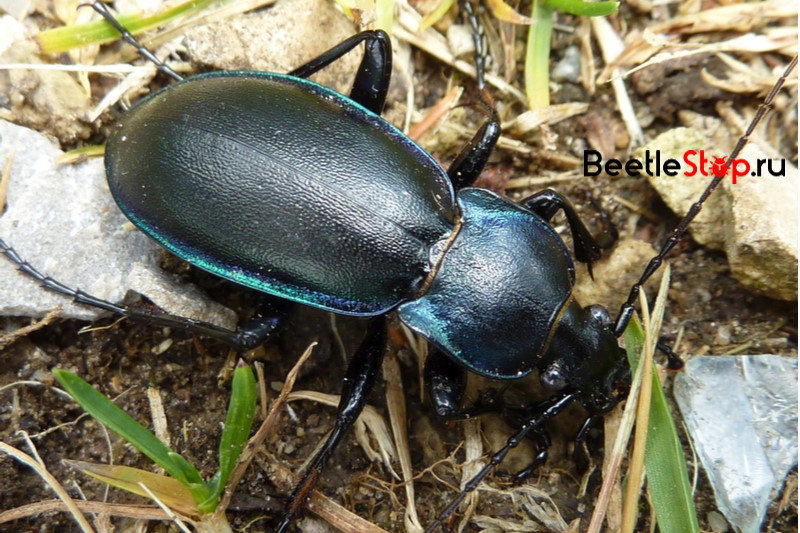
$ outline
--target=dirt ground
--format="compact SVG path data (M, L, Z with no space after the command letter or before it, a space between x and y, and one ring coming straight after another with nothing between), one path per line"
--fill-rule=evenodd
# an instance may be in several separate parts
M236 358L224 344L176 331L107 318L94 323L91 332L80 332L88 323L60 319L0 349L0 440L29 452L20 432L29 434L49 471L75 497L124 503L143 501L72 470L63 460L106 461L149 469L152 465L135 450L88 419L76 405L54 391L50 370L59 367L73 370L111 398L128 413L147 424L150 419L147 386L161 391L173 446L207 476L216 470L218 442L229 394L226 370ZM599 139L612 140L609 149L624 160L628 144L610 85L599 85L591 96L580 83L558 82L553 102L587 101L589 111L524 138L525 151L499 147L482 178L482 184L517 199L550 185L569 197L591 229L600 230L596 200L621 232L621 240L634 239L660 245L678 221L645 180L630 178L563 179L570 171L579 172L580 151ZM728 353L747 343L744 353L797 356L797 305L752 294L732 278L724 253L703 248L687 235L670 255L672 285L662 336L671 345L684 330L676 350L682 356ZM577 407L550 423L553 443L549 461L524 486L534 492L550 521L537 520L521 502L525 491L511 485L507 472L518 465L506 465L491 475L465 531L554 531L560 520L574 531L584 531L601 481L598 471L585 478L571 459L572 440L585 414ZM418 511L422 524L428 524L453 497L461 478L463 425L438 421L428 403L421 400L420 365L402 334L396 334L390 349L400 364ZM347 356L364 336L362 320L336 316L334 329L330 314L297 305L273 340L243 357L263 363L269 398L273 400L290 367L313 340L319 342L294 389L339 394ZM268 479L270 460L297 471L331 427L335 409L303 400L281 414L278 431L267 440L268 453L253 464L239 486L228 516L236 531L272 531L281 515L286 494ZM320 482L320 488L335 501L387 531L404 531L403 514L407 501L404 486L377 463L370 463L351 433L334 454ZM659 73L666 85L642 95L630 89L637 114L650 117L644 131L648 139L678 124L678 110L689 110L715 117L717 101L731 101L734 109L754 111L763 95L695 90L699 71L725 69L718 59L705 56ZM442 99L450 80L465 87L466 102L475 97L472 82L421 51L413 51L415 107L423 112ZM54 497L53 492L28 468L6 456L0 459L0 513ZM244 317L254 309L254 296L230 284L167 259L168 266ZM770 141L796 165L797 155L796 87L780 100L781 111L768 119ZM795 469L769 509L763 532L797 532L797 475ZM49 511L0 524L0 531L77 531L68 513ZM625 36L649 26L657 16L674 16L672 8L654 8L647 15L624 4L612 23ZM716 506L705 473L699 471L695 500L702 531L712 531L718 522ZM117 518L103 526L108 517L94 517L98 531L177 531L174 525ZM446 166L467 137L432 134L420 141ZM622 264L618 290L598 300L615 313L644 264ZM486 455L512 431L499 420L482 420L470 427L484 435ZM569 46L580 46L578 31L555 31L553 63L561 59ZM482 115L465 106L446 119L474 132ZM398 123L405 113L404 91L392 89L386 115ZM594 464L602 463L603 431L594 429L587 440ZM493 93L507 120L523 111L521 106L505 95ZM100 141L117 111L111 111L89 127L93 141ZM785 65L786 58L774 52L741 56L742 60ZM385 384L381 378L369 402L386 417ZM517 67L510 83L522 87L522 30L517 31ZM329 531L324 522L309 513L299 524L302 531ZM9 332L31 323L26 317L0 318L1 331ZM515 394L522 385L481 381L476 390L492 388ZM525 189L507 180L524 176L551 177ZM570 29L581 26L577 18L559 14L558 23ZM650 531L651 518L643 505L638 531ZM93 80L92 90L98 100L109 87L109 83ZM39 11L26 22L43 26L54 23ZM756 30L791 22L766 18ZM566 238L567 225L559 215L554 224ZM601 262L620 262L612 248ZM577 271L585 284L585 268ZM602 63L594 42L596 62Z

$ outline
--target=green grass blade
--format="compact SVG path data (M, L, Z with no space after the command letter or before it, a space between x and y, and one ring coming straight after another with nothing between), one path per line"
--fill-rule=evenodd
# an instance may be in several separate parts
M550 50L554 10L558 9L574 15L583 16L604 16L614 12L618 9L619 2L614 1L589 2L582 0L533 0L531 18L534 22L530 25L526 49L525 71L524 76L529 109L541 109L550 105L549 88Z
M197 501L205 501L208 491L198 471L187 461L160 441L157 437L81 378L74 374L57 368L52 372L56 379L81 407L96 420L116 433L161 467L170 475L190 489ZM198 482L202 488L198 490Z
M73 461L67 460L68 464L97 479L107 484L150 499L152 495L169 508L186 516L196 516L200 514L199 510L193 496L186 486L174 478L126 466L90 463L81 461ZM141 485L145 486L150 492L149 494Z
M256 411L257 393L255 377L250 367L241 361L234 372L232 383L232 392L227 415L219 446L219 469L209 484L213 490L209 500L200 504L201 511L210 511L216 508L220 496L249 438L255 418Z
M557 9L576 16L606 16L617 11L619 5L619 1L602 1L596 2L580 0L547 0L548 4Z
M544 0L534 0L531 18L535 21L530 25L527 44L525 67L525 78L526 94L528 98L528 104L531 109L540 109L546 107L550 104L549 95L549 71L550 49L554 9Z
M647 482L659 529L662 533L696 533L700 531L693 500L683 450L662 388L657 373L654 372L648 435L645 456L645 466ZM638 320L631 320L624 334L628 357L631 367L635 371L644 340L644 335Z
M60 27L45 31L38 34L35 38L43 53L58 53L89 44L102 44L119 39L120 35L106 20L97 20L91 22ZM179 17L202 9L218 0L190 0L171 8L162 10L150 16L144 17L139 14L121 14L116 17L122 26L135 35L163 25Z

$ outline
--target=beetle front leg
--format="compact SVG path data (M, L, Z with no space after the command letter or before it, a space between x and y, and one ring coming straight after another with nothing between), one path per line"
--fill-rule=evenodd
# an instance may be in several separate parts
M344 56L359 44L365 42L364 56L359 68L350 94L350 98L376 114L380 114L384 106L391 76L392 61L391 50L391 41L388 35L381 30L363 32L349 38L338 45L289 73L289 75L305 78L310 76Z
M475 405L465 408L461 406L467 383L467 375L465 369L451 358L438 349L431 347L425 363L425 380L433 406L438 417L447 420L463 420L491 412L499 412L500 408L494 396L478 401Z
M501 132L499 116L493 108L489 107L489 118L465 147L452 163L447 172L456 191L473 184L479 176L493 151Z
M558 210L563 210L570 226L570 230L573 236L575 257L579 261L586 263L591 276L591 264L601 257L601 249L567 198L554 190L548 189L534 194L521 201L520 205L532 211L546 221L550 221Z
M534 440L536 444L536 455L530 464L513 476L516 482L520 482L528 478L535 473L537 469L547 461L551 440L549 434L544 430L534 432L531 436Z
M321 471L346 432L354 423L365 406L367 396L372 389L381 364L386 343L386 331L385 316L380 316L371 320L366 337L356 352L348 367L341 394L335 425L324 444L313 457L307 467L302 479L295 488L287 503L285 514L276 532L281 533L286 531L294 518L303 508L307 499L317 484Z

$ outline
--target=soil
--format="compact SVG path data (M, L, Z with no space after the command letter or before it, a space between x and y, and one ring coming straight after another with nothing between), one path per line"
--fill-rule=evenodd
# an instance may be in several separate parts
M217 468L217 447L229 395L227 373L238 356L223 344L176 331L108 318L93 324L90 332L80 332L88 323L59 319L0 350L0 439L31 454L22 432L27 433L50 472L75 497L124 503L142 500L72 470L63 459L123 464L151 470L152 465L130 446L106 432L56 390L49 370L56 367L72 370L98 388L131 415L149 425L148 386L161 392L173 447L209 477ZM797 303L776 301L750 293L731 277L724 253L703 249L687 235L669 256L673 280L662 336L671 345L683 328L681 343L673 347L682 356L726 353L747 342L747 353L797 356ZM597 470L585 480L570 456L574 436L585 414L577 408L557 418L550 426L553 441L549 461L522 485L548 497L540 500L551 526L536 525L527 507L511 504L507 491L515 488L507 473L517 465L505 465L491 475L466 531L503 531L512 526L519 531L552 530L560 519L575 531L585 530L601 482ZM438 421L428 403L421 400L419 363L402 335L394 335L392 348L401 366L418 511L422 524L429 524L454 496L464 458L462 424ZM248 360L263 362L269 398L273 400L290 367L313 340L319 342L310 361L304 366L295 389L338 394L343 382L346 355L353 352L363 335L363 320L336 316L335 323L345 354L339 346L329 313L295 305L285 326L262 348L242 355ZM585 100L590 105L587 115L550 126L557 147L553 152L542 148L540 140L531 142L527 154L498 149L482 179L493 188L502 190L509 177L551 175L577 156L600 126L619 144L626 145L610 86L599 86L591 97L581 85L566 82L552 95L555 101ZM552 182L569 199L594 231L602 229L593 201L598 201L625 238L661 244L678 221L643 179L603 177ZM339 503L387 531L404 531L403 514L406 498L404 487L379 465L367 460L351 431L333 455L318 487ZM715 116L714 103L724 97L738 109L758 106L759 96L687 90L696 84L680 78L694 76L706 63L698 63L670 76L670 88L632 95L638 112L655 118L645 131L647 138L676 125L676 111L687 109ZM331 427L335 409L303 400L282 411L277 431L265 443L272 457L296 473ZM260 463L252 465L239 486L228 516L236 531L272 531L281 515L286 492L273 486ZM53 493L32 470L7 457L0 460L0 499L3 511L54 498ZM443 96L450 70L420 52L414 53L417 109L427 109ZM797 532L797 473L793 472L776 498L763 525L764 532ZM253 311L255 298L239 288L183 266L186 276L243 316ZM0 531L72 531L78 528L66 512L42 512L0 525ZM711 531L718 514L706 477L700 469L695 500L702 530ZM116 531L174 531L176 526L155 521L140 527L132 519L113 519ZM604 451L600 424L587 438L592 462L600 465ZM461 137L450 146L440 142L431 151L446 165L466 140ZM779 137L779 148L796 163L796 117L793 130ZM556 32L554 62L578 39L573 33ZM453 115L473 132L482 116L469 108ZM369 401L386 417L384 380L380 380ZM309 513L299 524L302 531L327 531L323 522ZM512 431L498 420L480 422L484 437L493 441L490 431ZM30 324L29 318L0 318L6 333ZM614 312L627 294L618 291L601 302ZM387 112L390 117L403 116L404 104L400 98L389 101ZM624 6L615 21L646 25ZM507 389L508 383L480 382L476 390ZM494 95L511 115L520 112L519 106ZM511 198L521 198L533 190L507 189ZM647 531L651 522L645 510L637 530ZM556 229L568 239L565 221L556 216ZM622 265L636 278L644 264ZM93 127L96 137L106 130L102 123ZM560 17L559 22L578 25L572 17ZM626 153L610 143L618 158ZM637 206L647 217L635 213L628 206ZM614 248L603 261L614 261ZM457 77L470 92L470 82ZM521 87L521 73L513 82ZM95 92L107 90L96 83ZM505 392L517 394L516 385Z

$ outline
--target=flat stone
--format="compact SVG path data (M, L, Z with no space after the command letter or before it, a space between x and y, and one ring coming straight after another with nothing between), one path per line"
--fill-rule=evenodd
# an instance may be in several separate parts
M703 356L690 359L675 381L674 393L696 451L712 485L718 508L739 533L757 533L770 503L789 471L797 465L798 444L797 397L798 359L769 355L748 356Z
M267 10L247 14L215 23L189 29L184 36L184 43L192 60L219 70L251 70L286 73L315 58L355 34L355 27L332 3L315 0L281 0ZM358 50L336 61L311 78L324 86L331 87L344 94L348 94L362 55Z
M194 287L179 283L158 267L159 246L131 226L114 202L107 188L103 160L95 159L76 165L60 165L55 160L63 153L48 138L32 130L0 120L0 165L13 155L7 198L7 209L0 218L0 236L27 261L40 271L73 288L79 288L95 296L116 303L123 301L130 290L143 295L169 312L230 327L236 324L234 312L210 300ZM0 314L7 316L24 316L39 317L60 306L62 316L90 320L97 318L102 313L94 308L72 304L69 298L41 288L34 280L17 272L13 263L2 258L0 262Z
M785 176L772 176L763 170L760 176L746 176L738 178L735 185L726 180L725 188L730 204L730 211L725 220L724 231L726 244L725 248L733 277L752 291L773 298L790 301L798 300L798 195L797 190L798 174L797 169L790 161L773 161L775 171L785 165ZM756 169L757 161L770 158L753 143L746 146L739 158L748 161L751 169Z

